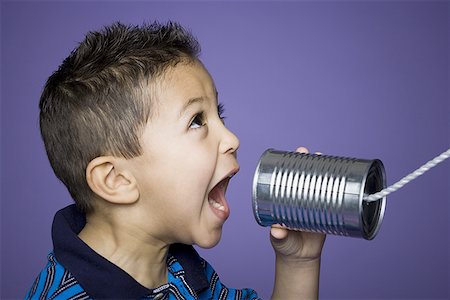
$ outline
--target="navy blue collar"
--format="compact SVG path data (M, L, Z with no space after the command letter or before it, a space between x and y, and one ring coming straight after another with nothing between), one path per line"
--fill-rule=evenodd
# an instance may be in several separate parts
M86 223L85 215L78 211L75 205L71 205L57 212L54 218L52 229L52 237L56 259L74 276L89 295L95 299L139 299L152 294L152 290L148 289L140 284L126 272L117 266L98 254L93 250L78 237L79 232L82 230ZM184 269L186 282L198 293L203 290L209 287L208 281L198 254L191 245L175 244L170 246L169 250L169 254L174 256Z

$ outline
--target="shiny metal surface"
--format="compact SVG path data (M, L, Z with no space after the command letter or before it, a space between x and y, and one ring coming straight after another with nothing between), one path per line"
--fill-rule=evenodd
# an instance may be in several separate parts
M263 226L268 226L278 223L293 229L339 235L373 239L378 232L384 215L386 198L371 202L363 201L363 196L382 190L386 185L384 168L381 160L368 160L280 151L269 149L264 152L255 171L252 194L254 215L258 223Z

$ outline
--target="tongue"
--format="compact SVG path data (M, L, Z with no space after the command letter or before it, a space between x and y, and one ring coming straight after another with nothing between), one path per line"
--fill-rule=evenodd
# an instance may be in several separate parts
M209 199L210 199L218 203L223 206L226 206L224 196L224 181L220 181L210 192L209 195Z

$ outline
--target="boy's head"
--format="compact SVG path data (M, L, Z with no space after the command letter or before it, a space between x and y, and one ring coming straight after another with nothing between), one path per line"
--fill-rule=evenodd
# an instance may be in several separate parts
M196 61L200 50L199 44L191 34L175 23L145 25L141 27L124 25L117 23L98 32L90 32L84 40L64 61L59 68L47 81L40 100L40 120L41 132L50 162L57 176L67 187L79 208L87 212L91 210L93 194L86 181L86 167L91 160L98 156L109 155L131 158L143 154L139 140L145 125L154 112L155 99L154 86L167 70L181 62L192 63Z
M92 210L92 192L86 182L86 167L93 158L104 155L122 156L128 158L140 155L142 151L139 138L147 121L152 114L155 101L152 86L167 69L181 62L192 62L196 60L200 50L199 45L195 38L175 22L164 25L156 23L147 26L133 27L117 23L98 32L91 32L50 77L46 84L40 100L40 118L41 132L50 162L56 175L67 187L79 208L85 211Z
M60 68L48 80L40 102L41 131L51 164L56 174L65 184L79 207L88 213L105 216L108 222L122 222L121 228L133 228L146 237L151 236L167 244L179 242L211 247L219 241L223 224L229 215L229 209L225 196L228 181L239 169L235 155L240 142L224 125L215 85L209 73L197 58L199 46L195 39L178 25L170 23L164 26L156 24L142 27L129 27L119 24L108 27L103 32L90 33L84 42L65 60Z

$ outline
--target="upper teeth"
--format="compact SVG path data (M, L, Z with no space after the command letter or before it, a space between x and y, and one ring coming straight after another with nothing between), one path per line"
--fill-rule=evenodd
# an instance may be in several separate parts
M222 211L225 211L225 207L214 200L213 199L209 199L209 203L215 208Z

